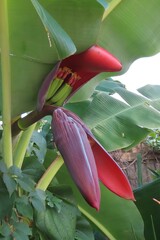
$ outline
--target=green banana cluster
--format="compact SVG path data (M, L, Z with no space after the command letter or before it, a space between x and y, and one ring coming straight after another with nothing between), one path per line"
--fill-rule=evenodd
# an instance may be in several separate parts
M47 94L47 101L52 98L52 97L61 86L63 84L64 80L59 78L57 78L53 80L49 87Z
M55 78L52 82L48 90L47 95L47 101L49 104L53 104L57 106L62 106L66 98L68 97L72 90L72 88L69 84L64 82L64 80L59 78Z

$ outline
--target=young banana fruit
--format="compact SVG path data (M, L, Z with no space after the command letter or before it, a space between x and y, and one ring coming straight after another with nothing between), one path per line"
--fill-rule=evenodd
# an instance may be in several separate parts
M53 79L52 83L51 83L47 93L47 98L46 96L47 103L57 105L55 106L59 106L63 105L63 104L66 99L70 94L76 81L80 79L80 77L76 74L78 73L72 73L71 69L64 67L62 70L61 68L56 78L54 79Z
M51 98L48 102L51 104L58 105L56 106L61 106L67 97L68 97L72 90L72 88L69 84L65 83L64 82Z
M63 84L64 80L59 78L55 78L50 85L50 86L47 93L47 101L52 98L52 97L57 91L61 86Z

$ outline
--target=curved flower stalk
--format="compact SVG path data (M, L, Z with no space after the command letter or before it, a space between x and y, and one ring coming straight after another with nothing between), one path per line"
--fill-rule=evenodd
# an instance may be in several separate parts
M78 89L91 79L98 74L102 72L113 72L120 71L122 67L121 63L111 54L106 50L96 45L83 52L78 54L73 55L57 63L53 70L49 73L43 82L39 92L38 99L38 111L42 110L42 109L45 104L49 104L57 106L62 106Z
M53 113L52 127L53 129L54 139L57 146L73 179L83 196L87 201L90 205L98 210L100 203L100 191L98 181L98 177L106 187L119 196L128 199L134 200L133 192L129 183L126 177L120 168L103 147L96 140L91 132L80 119L80 118L73 113L68 110L61 108L57 108Z

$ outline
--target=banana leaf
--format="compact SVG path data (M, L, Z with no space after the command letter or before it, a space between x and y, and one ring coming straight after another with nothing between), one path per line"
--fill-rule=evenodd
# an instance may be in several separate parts
M114 92L118 93L122 100L116 98L104 91L95 91L95 93L90 100L81 102L82 109L77 107L79 103L71 103L65 106L71 110L78 114L83 120L90 128L95 136L108 151L113 151L122 148L129 149L137 144L147 136L151 129L160 128L160 86L156 85L146 85L138 90L140 94L131 92L126 89L122 87L114 87ZM107 88L107 80L106 82L106 90Z
M142 187L135 190L136 204L142 216L144 221L145 231L145 238L146 240L150 240L151 239L156 240L160 239L160 230L159 232L160 226L160 205L152 199L160 200L160 190L159 192L160 186L160 181L159 177L158 179L152 182L147 184Z
M159 26L159 18L160 4L158 0L156 0L153 2L144 0L138 1L139 0L131 1L124 0L116 1L110 1L110 8L106 8L103 21L99 35L98 43L105 47L121 60L124 66L123 71L125 71L133 61L137 58L144 56L152 55L160 51L160 42L159 44L160 32L156 30Z
M160 51L160 32L156 30L159 29L159 20L160 4L159 0L152 1L140 0L131 1L125 0L109 0L108 2L109 4L105 11L99 34L98 33L97 43L103 47L107 49L113 54L122 62L123 68L119 74L125 73L131 64L137 59L141 57L145 57L153 55ZM90 82L79 91L74 97L75 101L80 101L86 97L83 93L88 91L91 95L91 87L96 86L96 82L94 80L93 84ZM114 75L112 74L106 74L106 77ZM101 78L103 80L103 74ZM90 96L88 93L88 97Z
M82 51L95 44L100 26L102 17L104 12L104 8L101 4L94 0L70 1L63 0L57 1L45 0L39 1L33 0L32 2L27 0L17 0L16 4L11 0L7 0L8 13L9 29L10 58L11 76L11 91L12 113L12 117L31 110L36 107L37 95L42 82L47 73L53 68L55 63L59 60L73 54L74 50ZM0 101L0 110L2 107L2 98ZM3 34L1 31L0 36Z

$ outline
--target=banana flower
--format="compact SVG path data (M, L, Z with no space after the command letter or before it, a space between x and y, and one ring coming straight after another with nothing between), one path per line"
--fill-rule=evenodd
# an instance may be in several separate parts
M73 55L57 63L50 73L47 76L43 82L38 95L38 103L37 110L32 112L25 117L17 120L12 127L14 133L18 133L21 129L25 129L36 121L49 114L52 114L52 126L55 142L73 179L83 196L90 205L98 210L100 205L100 196L99 179L106 187L119 196L127 199L134 200L132 189L125 175L117 164L108 153L95 138L91 132L78 116L66 109L61 107L59 107L64 105L70 97L74 93L83 85L99 73L106 72L119 71L122 67L119 61L107 51L98 46L92 46L92 47L81 53Z
M98 177L104 185L113 192L119 196L128 199L134 200L133 192L129 183L126 177L120 168L117 164L107 152L99 143L95 138L91 132L78 116L66 109L62 108L58 108L53 112L52 127L54 136L54 140L74 181L79 189L81 193L86 200L90 205L98 210L100 205L100 190L98 181Z
M85 199L90 205L98 210L100 205L100 196L99 179L110 190L121 197L134 200L133 192L125 175L117 164L95 138L91 132L80 119L73 113L65 109L59 107L64 105L73 94L82 86L99 73L104 72L111 72L120 71L122 67L121 63L112 55L108 51L96 45L81 53L73 55L57 63L50 73L47 76L43 82L38 95L38 112L43 111L44 106L51 105L55 106L53 113L52 127L54 136L54 140L74 181Z
M57 106L61 106L81 87L91 79L98 74L102 72L113 72L120 71L122 67L121 63L111 54L106 50L99 46L95 45L85 51L81 53L70 56L62 61L57 63L50 73L46 77L43 82L38 95L38 105L37 107L39 111L42 110L43 106L46 104Z

